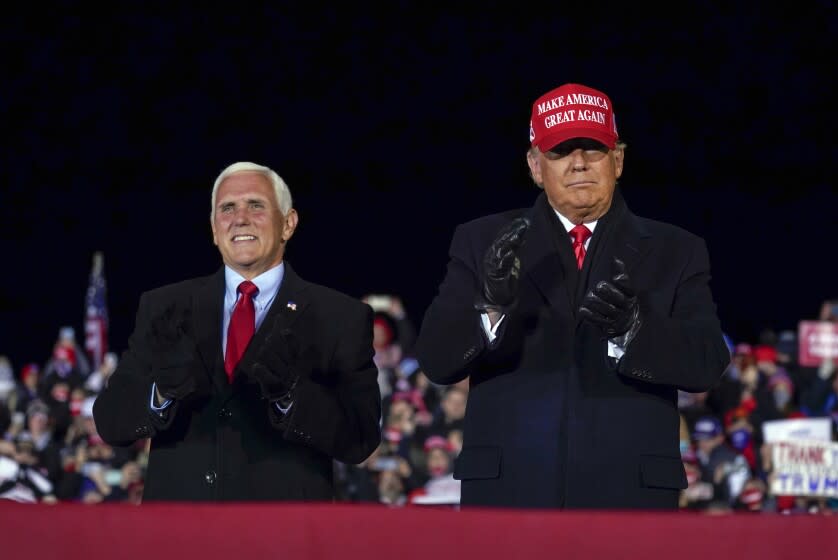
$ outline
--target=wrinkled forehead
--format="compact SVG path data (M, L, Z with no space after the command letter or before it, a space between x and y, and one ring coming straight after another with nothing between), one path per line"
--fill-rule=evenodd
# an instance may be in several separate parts
M245 178L230 177L229 182L226 178L220 185L216 197L215 206L218 207L228 204L238 202L262 202L266 203L270 206L278 206L273 188L269 180L263 176L258 174L262 179L253 178L249 177Z

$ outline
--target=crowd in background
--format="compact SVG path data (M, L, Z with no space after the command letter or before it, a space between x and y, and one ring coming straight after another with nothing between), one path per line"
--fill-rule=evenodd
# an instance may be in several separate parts
M681 452L688 483L680 498L683 511L732 511L827 514L838 510L838 499L776 495L771 492L772 460L771 445L765 442L762 427L764 422L793 418L831 418L832 440L838 442L838 377L834 362L827 358L817 367L799 366L797 332L765 330L754 341L728 341L732 361L718 385L706 393L679 392L678 407L681 413ZM98 367L92 367L89 357L78 345L73 327L60 327L50 358L45 363L29 362L16 369L4 355L0 360L0 498L21 502L140 503L149 441L141 440L127 448L109 446L99 438L91 412L94 399L118 364L118 354L108 352ZM468 379L453 386L438 386L428 381L411 352L417 329L398 296L374 293L363 298L375 310L374 341L382 400L382 441L378 449L360 465L334 464L340 501L381 503L393 507L430 504L458 507L460 483L453 476L454 462L462 446L462 424L469 393ZM817 320L838 322L838 308L825 301Z

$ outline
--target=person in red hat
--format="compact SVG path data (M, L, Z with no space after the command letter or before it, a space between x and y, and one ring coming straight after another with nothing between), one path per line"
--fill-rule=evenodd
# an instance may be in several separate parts
M710 260L704 239L679 227L633 214L617 186L626 162L626 145L618 134L614 105L606 93L581 83L566 83L540 96L532 105L526 162L539 191L532 206L470 219L456 228L450 245L447 272L423 318L414 353L431 382L448 385L468 378L471 389L464 421L463 444L453 474L462 482L462 507L488 506L564 508L675 509L686 479L679 451L677 391L706 392L718 382L731 358L718 318L710 286ZM668 112L660 117L670 119L678 116Z
M409 494L408 498L411 504L455 506L459 504L461 483L452 476L452 449L448 439L438 435L432 435L424 441L423 448L426 456L424 463L424 483Z
M39 390L41 375L41 368L37 363L31 362L24 365L20 371L19 381L17 382L15 391L7 403L12 411L17 414L22 418L31 402L39 398Z

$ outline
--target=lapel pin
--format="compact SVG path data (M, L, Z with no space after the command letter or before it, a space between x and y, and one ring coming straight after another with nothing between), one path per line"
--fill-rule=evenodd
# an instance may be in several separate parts
M296 311L297 306L295 302L291 301L290 300L287 304L287 308L293 311Z

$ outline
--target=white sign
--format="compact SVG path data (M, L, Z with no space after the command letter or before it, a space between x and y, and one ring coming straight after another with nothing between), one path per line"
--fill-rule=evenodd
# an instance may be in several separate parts
M813 440L825 442L831 441L831 418L795 418L781 420L769 421L763 422L763 434L765 443L773 443L782 441Z
M781 441L772 444L773 472L771 476L771 492L775 495L838 497L838 444L829 442L809 440L811 441Z

